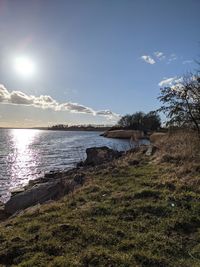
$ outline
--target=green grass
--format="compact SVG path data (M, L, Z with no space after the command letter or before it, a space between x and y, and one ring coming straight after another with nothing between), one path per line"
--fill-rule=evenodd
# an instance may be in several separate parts
M86 267L93 266L112 267L116 266L123 267L145 266L154 267L196 267L200 265L200 196L196 186L182 189L178 180L173 182L171 186L169 181L163 182L164 177L166 177L166 168L148 162L135 166L124 167L122 163L111 167L94 169L87 172L88 180L85 185L72 194L66 196L59 201L39 206L1 224L0 229L0 266L68 266Z

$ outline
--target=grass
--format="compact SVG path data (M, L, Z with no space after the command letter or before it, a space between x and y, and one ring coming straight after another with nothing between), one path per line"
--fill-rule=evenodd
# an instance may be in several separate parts
M156 141L155 140L156 145L160 148L160 154L161 158L165 157L164 161L170 161L175 163L186 162L195 162L200 160L200 138L196 132L189 130L175 130L177 131L172 131Z
M58 201L35 207L18 216L1 223L0 230L0 266L49 266L90 267L94 266L111 267L117 266L122 267L146 266L153 267L200 267L200 189L192 184L186 186L184 179L179 179L174 173L177 164L168 162L158 164L145 158L137 166L127 165L132 156L128 154L126 158L104 166L92 168L86 171L87 182L82 187ZM199 173L194 173L192 179L197 181L200 177Z

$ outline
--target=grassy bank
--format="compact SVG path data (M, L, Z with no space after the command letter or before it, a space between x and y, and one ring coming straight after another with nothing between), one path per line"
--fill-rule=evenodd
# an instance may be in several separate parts
M162 158L159 154L150 159L139 153L130 153L123 158L107 165L92 168L84 171L87 179L83 187L57 201L34 207L20 215L1 223L0 230L0 266L81 266L107 266L111 267L117 266L126 267L130 266L181 267L195 267L200 266L200 208L199 173L200 165L198 160L192 160L196 167L188 171L182 169L181 159L177 162L173 157L165 157L162 151Z

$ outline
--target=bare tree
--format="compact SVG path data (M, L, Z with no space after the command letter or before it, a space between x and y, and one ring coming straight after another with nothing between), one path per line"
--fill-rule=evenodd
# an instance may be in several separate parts
M170 87L161 88L161 93L158 98L162 104L161 108L157 110L163 112L164 112L169 120L168 121L168 125L187 126L192 127L198 131L198 134L200 134L200 78L199 74L194 75L193 73L189 75L185 76L176 84Z

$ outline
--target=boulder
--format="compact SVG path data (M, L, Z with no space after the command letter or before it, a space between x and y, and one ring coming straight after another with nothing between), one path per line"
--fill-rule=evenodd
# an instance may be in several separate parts
M111 161L120 157L121 155L122 157L122 152L116 151L109 148L105 146L101 147L94 147L86 149L87 158L86 159L83 163L84 166L93 166L105 163Z
M25 189L22 187L18 187L20 188L15 188L10 191L12 196L13 196L24 191Z
M34 185L33 187L23 192L17 194L11 197L11 198L5 205L5 212L8 214L14 214L15 212L37 204L42 203L46 201L51 199L55 199L60 196L61 193L63 189L62 187L62 183L59 181L55 181L57 182L50 182L39 184Z
M150 144L145 154L147 156L151 156L156 152L157 148L157 147L151 144L151 146Z
M81 173L78 174L74 175L74 176L71 180L69 179L57 179L54 181L50 180L49 182L44 182L37 184L33 184L32 188L31 186L28 187L23 191L16 194L12 195L10 199L5 205L5 214L10 215L16 213L16 212L38 204L41 204L50 200L54 200L57 199L62 196L71 192L76 188L84 184L85 179L85 175ZM0 219L1 217L1 210L0 212ZM4 216L4 214L2 211L2 216Z

